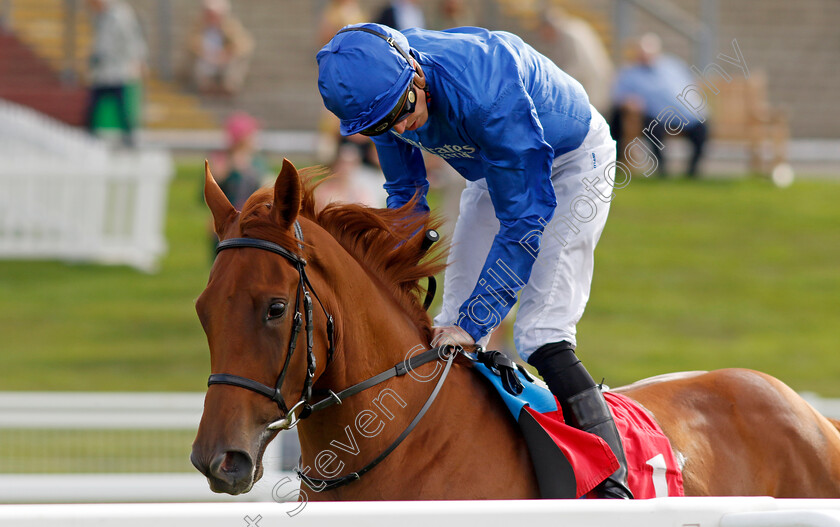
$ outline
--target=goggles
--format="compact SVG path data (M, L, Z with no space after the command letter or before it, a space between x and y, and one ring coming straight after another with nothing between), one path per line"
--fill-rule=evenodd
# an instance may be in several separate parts
M408 114L413 113L415 109L417 100L416 93L413 84L410 84L408 88L392 111L377 123L359 132L361 134L367 136L373 136L380 135L391 129L394 125L407 118Z

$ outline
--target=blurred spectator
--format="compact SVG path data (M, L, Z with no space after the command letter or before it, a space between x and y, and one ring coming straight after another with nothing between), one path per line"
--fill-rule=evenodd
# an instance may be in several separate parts
M541 13L539 31L542 40L545 44L545 54L563 70L581 83L589 96L590 101L602 114L609 109L610 99L609 89L612 82L614 70L612 62L601 39L592 26L582 19L570 15L560 8L549 8Z
M326 44L339 30L348 25L366 22L369 20L365 11L361 8L356 0L330 0L322 13L319 30L319 46Z
M265 158L257 151L257 138L259 127L257 120L246 112L235 112L228 117L225 125L226 147L223 151L215 152L210 156L211 168L215 177L221 188L232 204L239 210L251 194L258 189L269 175L269 168Z
M359 157L360 150L350 145L344 145L339 148L335 161L331 167L331 175L317 187L315 192L316 206L318 210L331 202L356 203L378 208L384 207L387 195L382 185L382 177L381 173L362 164Z
M434 155L423 155L430 188L435 190L439 195L439 203L436 212L441 215L444 222L439 230L441 235L449 237L453 233L459 211L461 194L466 187L466 180L442 158Z
M189 51L191 56L193 81L198 90L205 93L221 93L227 95L235 94L241 89L248 71L254 47L253 37L232 14L228 0L204 0L201 17L189 37Z
M339 120L329 110L323 109L319 126L320 134L319 159L326 164L332 165L334 170L347 171L352 169L348 166L355 163L356 167L352 170L378 170L378 160L375 149L370 138L358 134L348 137L341 136L339 132ZM361 8L356 0L331 0L325 8L321 18L319 33L319 46L326 44L339 30L348 25L362 23L369 20L367 13ZM357 150L355 155L346 152L347 147Z
M642 36L636 45L634 63L620 69L612 92L613 108L611 131L618 144L619 157L623 154L627 141L631 121L636 120L638 130L630 130L634 134L639 134L644 130L659 142L659 147L650 138L646 137L658 162L659 176L667 176L663 144L667 133L661 117L658 123L653 123L663 110L669 107L676 108L677 97L687 86L696 83L692 72L681 59L661 54L661 41L655 34L649 33ZM683 127L681 134L691 142L693 148L687 169L688 177L696 177L707 136L707 125L692 113L681 111Z
M458 27L471 26L476 25L475 15L463 0L440 0L438 7L437 16L435 22L435 28L440 30Z
M399 30L402 30L414 27L421 28L425 28L426 24L424 14L416 0L393 0L386 5L380 13L376 22Z
M94 36L89 61L90 97L86 115L86 126L93 133L95 129L95 117L98 104L107 98L112 98L116 101L117 116L123 135L123 143L127 146L134 146L136 141L134 132L135 124L129 114L129 104L127 90L131 84L139 83L146 69L147 47L135 15L131 8L121 0L87 0L87 4L94 17Z

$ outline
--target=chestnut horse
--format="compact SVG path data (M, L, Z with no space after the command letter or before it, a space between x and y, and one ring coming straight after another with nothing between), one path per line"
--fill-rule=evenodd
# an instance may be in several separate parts
M316 214L309 177L306 182L286 160L273 188L257 191L239 212L230 204L206 168L205 197L223 245L195 307L209 342L212 374L191 459L215 492L246 493L262 475L262 454L279 429L293 426L308 404L321 401L298 425L304 473L313 478L344 478L344 485L306 490L309 500L516 499L539 497L538 485L523 437L499 397L464 357L417 365L411 375L393 375L394 366L430 346L430 321L417 298L419 280L442 270L441 256L425 258L421 243L428 216L412 212L412 203L399 210L376 210L354 205L331 205ZM766 495L778 497L840 497L840 435L837 422L828 420L779 380L754 370L730 369L660 376L617 390L642 404L659 421L682 465L686 495ZM345 389L385 372L383 381L348 397ZM376 460L381 462L368 472L365 467Z

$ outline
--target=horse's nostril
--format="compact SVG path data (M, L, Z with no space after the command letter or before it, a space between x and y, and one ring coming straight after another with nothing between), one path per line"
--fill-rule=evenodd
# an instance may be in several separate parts
M230 473L234 473L238 471L238 466L241 466L242 462L242 454L238 453L230 452L226 452L224 455L224 459L220 467L222 471Z
M243 452L239 451L227 451L217 456L211 464L210 469L211 474L220 479L234 483L246 478L250 478L253 466L250 456Z

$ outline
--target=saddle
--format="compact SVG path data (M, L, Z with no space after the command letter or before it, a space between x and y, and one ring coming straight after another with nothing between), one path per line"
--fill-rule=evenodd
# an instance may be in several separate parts
M521 366L513 362L498 351L480 351L472 356L474 367L496 390L519 426L528 447L543 498L564 499L586 497L601 482L618 469L618 462L609 446L598 436L574 428L565 424L559 403L542 381L533 377ZM605 391L604 395L612 413L622 440L628 463L628 484L636 499L684 495L681 471L669 441L651 414L635 401L617 393Z

